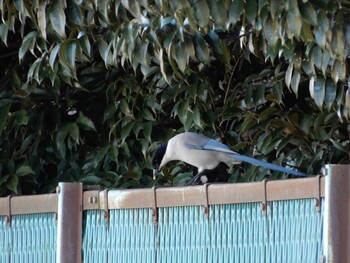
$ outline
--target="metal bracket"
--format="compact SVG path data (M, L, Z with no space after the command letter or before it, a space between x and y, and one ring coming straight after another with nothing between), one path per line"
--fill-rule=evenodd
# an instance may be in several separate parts
M105 189L104 188L103 193L104 199L103 197L104 205L104 210L103 208L104 214L104 218L106 222L109 222L109 218L110 214L109 215L108 200L108 193L109 189Z
M315 205L317 212L320 212L321 210L321 177L322 177L321 175L317 175L315 178L316 182L315 184L316 190Z
M266 185L268 180L266 179L265 178L262 182L262 194L261 209L263 213L266 213L267 209L267 196Z
M204 214L207 216L205 217L209 217L209 207L208 192L208 188L209 184L206 183L203 185L204 189L204 205L203 203L204 209Z
M152 186L153 200L152 212L153 222L154 224L158 224L158 212L157 203L156 192L157 188L155 185L153 188Z
M58 196L59 196L61 189L59 184L57 187L56 185L56 192ZM57 210L54 214L54 217L56 221L57 224L58 222L58 212ZM58 208L57 209L58 211Z
M8 226L11 227L12 216L11 213L11 200L12 196L10 195L6 197L7 201L6 203L7 205L6 210L6 214L5 219Z

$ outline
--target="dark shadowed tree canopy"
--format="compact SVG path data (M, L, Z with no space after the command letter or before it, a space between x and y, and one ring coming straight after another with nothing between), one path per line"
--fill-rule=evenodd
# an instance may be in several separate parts
M52 192L59 181L78 181L110 187L147 187L157 184L179 184L191 175L191 169L183 164L168 166L156 181L152 181L151 156L157 146L179 132L190 130L200 132L223 141L238 152L263 160L293 167L310 174L317 174L326 163L349 163L350 106L349 71L350 36L350 5L348 1L312 0L188 0L173 1L122 0L0 0L0 196L11 194L28 194ZM243 164L233 167L229 182L236 182L283 178L289 176Z

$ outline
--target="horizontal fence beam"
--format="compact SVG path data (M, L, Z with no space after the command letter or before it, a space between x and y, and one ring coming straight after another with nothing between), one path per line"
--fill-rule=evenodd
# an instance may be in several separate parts
M116 209L139 208L171 207L182 206L228 204L275 201L282 200L288 200L310 198L314 198L318 200L325 195L324 190L324 176L317 176L308 178L283 180L257 182L233 184L212 184L199 186L181 187L166 187L146 189L129 189L119 190L85 191L83 198L83 210L101 210Z
M271 201L300 199L305 198L314 198L318 199L325 196L325 182L324 177L320 176L307 178L269 181L232 184L212 184L201 186L175 187L165 187L142 189L102 190L85 191L83 197L83 210L98 210L132 208L146 208L180 206L227 204ZM50 212L57 213L58 207L58 194L47 194L43 195L23 196L16 196L0 198L0 216L8 216L22 214L47 213Z
M9 196L4 198L0 198L0 216L7 216L23 214L46 213L57 213L57 209L58 195L56 194L44 194L42 195L20 196Z

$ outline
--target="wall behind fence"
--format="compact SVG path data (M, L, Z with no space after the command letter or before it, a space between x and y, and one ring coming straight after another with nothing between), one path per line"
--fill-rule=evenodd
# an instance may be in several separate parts
M324 178L313 178L240 184L229 184L202 186L130 190L85 191L82 195L83 207L76 207L83 210L82 238L82 248L73 248L81 251L84 263L95 262L214 262L320 262L323 256L324 198ZM0 263L45 262L58 262L57 247L58 243L57 224L61 215L57 213L58 194L37 197L36 205L29 207L24 203L33 203L32 197L0 198Z

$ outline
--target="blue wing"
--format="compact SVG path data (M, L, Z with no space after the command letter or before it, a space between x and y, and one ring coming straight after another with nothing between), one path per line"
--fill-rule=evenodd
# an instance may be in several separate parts
M254 158L239 154L230 149L228 146L218 141L211 139L208 140L208 141L201 145L186 145L189 147L193 149L203 150L207 150L223 152L228 153L232 156L233 159L237 159L237 160L249 163L254 165L263 167L269 169L281 172L291 174L298 176L307 176L307 175L301 172L297 171L284 167L274 164L269 163L261 160L254 159Z
M203 147L204 150L210 150L223 152L232 153L236 154L235 153L237 152L232 151L228 146L218 141L211 139L207 141Z
M191 149L201 150L205 150L222 152L234 154L237 152L232 151L228 146L218 141L211 139L208 140L201 144L186 144L187 147Z

